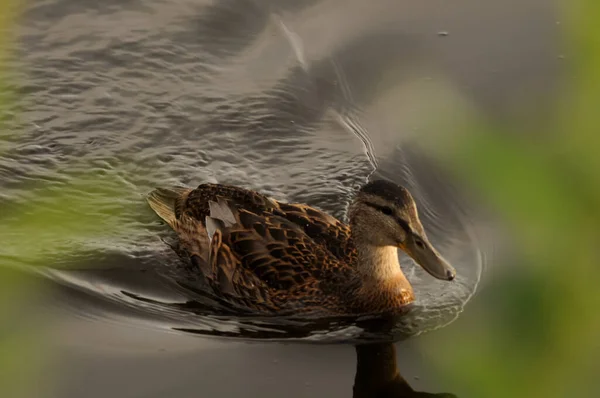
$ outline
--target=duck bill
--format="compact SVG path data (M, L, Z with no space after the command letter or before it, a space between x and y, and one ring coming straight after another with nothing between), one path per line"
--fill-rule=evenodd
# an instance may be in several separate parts
M411 237L401 245L401 249L405 251L412 259L429 273L429 274L438 279L452 281L456 276L456 271L437 251L427 240L419 240L420 244L417 244L416 240Z

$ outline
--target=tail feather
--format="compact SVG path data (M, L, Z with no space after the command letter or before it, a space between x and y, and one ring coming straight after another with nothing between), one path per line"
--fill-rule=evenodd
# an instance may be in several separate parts
M190 192L189 188L173 187L171 188L157 188L148 195L147 200L150 206L157 214L161 218L172 227L177 219L175 211L178 201L181 200L183 196Z

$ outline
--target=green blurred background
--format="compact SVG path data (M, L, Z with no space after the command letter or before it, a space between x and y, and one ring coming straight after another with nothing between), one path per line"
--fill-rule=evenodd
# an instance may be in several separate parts
M600 397L600 381L598 377L600 346L600 290L598 286L598 241L600 225L600 117L600 3L594 0L563 1L561 25L567 78L553 100L552 112L536 113L535 121L507 126L480 119L470 121L465 125L444 127L454 132L452 143L439 156L451 165L458 176L475 188L478 195L498 213L518 254L506 268L506 272L497 272L468 307L467 313L441 333L420 339L421 347L447 384L476 397ZM29 381L43 376L45 355L43 330L15 320L22 318L10 303L31 295L37 286L17 274L0 266L0 395L8 397L35 396ZM2 77L10 50L12 26L17 9L16 2L4 0L0 4L0 17ZM47 225L42 229L39 217L31 217L32 225L20 225L34 240L39 233L43 248L43 233L48 234ZM10 138L9 121L4 117L0 139ZM2 107L10 106L11 96L2 95ZM70 229L74 237L81 238L82 230ZM57 212L60 208L61 198L56 198ZM526 114L528 105L524 102L522 113ZM40 253L27 251L27 255L36 256ZM23 209L34 215L36 209Z
M420 342L432 361L437 364L440 377L477 397L600 397L600 381L597 376L600 366L600 291L597 280L600 228L600 117L600 3L592 0L563 1L561 24L563 31L562 43L567 71L566 77L549 110L524 126L498 126L480 119L457 131L460 145L454 144L452 154L444 153L459 176L477 188L477 192L498 212L511 242L518 253L517 259L497 267L509 271L496 273L488 285L469 305L467 314L434 338L425 338ZM521 104L526 114L528 104Z

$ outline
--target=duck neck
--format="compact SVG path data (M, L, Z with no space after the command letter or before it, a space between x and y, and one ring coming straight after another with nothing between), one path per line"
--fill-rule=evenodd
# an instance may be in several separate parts
M370 311L385 311L414 301L413 289L401 269L398 257L398 248L390 245L382 246L371 233L373 225L369 225L369 217L361 217L361 208L355 204L349 207L349 223L352 239L357 251L357 260L356 269L359 279L356 294L357 299Z
M397 248L390 246L375 246L367 244L357 245L358 258L359 262L359 271L365 280L386 281L397 277L403 274L399 264Z
M402 271L399 264L397 248L392 246L376 246L366 244L362 245L357 245L358 259L358 263L357 270L361 277L362 285L360 289L361 294L374 298L380 296L391 299L394 304L398 300L403 304L411 303L414 299L413 290L409 282Z

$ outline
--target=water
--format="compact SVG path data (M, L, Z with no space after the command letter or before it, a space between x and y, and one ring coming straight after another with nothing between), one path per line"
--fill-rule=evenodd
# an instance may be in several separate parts
M18 76L13 87L20 93L18 124L0 145L0 203L7 210L1 217L9 244L0 251L3 264L39 275L54 289L49 307L67 324L56 348L65 355L65 369L93 369L65 379L59 396L77 396L87 384L101 383L84 395L96 396L244 396L249 390L267 397L282 391L291 396L349 396L353 370L346 364L354 355L350 347L261 345L266 340L312 343L354 343L377 340L398 341L443 327L458 318L489 268L488 226L427 150L431 137L441 133L435 123L439 115L461 115L476 104L478 111L497 118L507 118L511 92L546 87L553 71L546 58L552 58L553 11L542 1L519 2L519 13L510 2L478 8L475 0L430 4L414 1L259 1L230 0L218 2L185 0L108 2L51 0L30 2L19 24ZM219 304L203 293L197 277L189 274L161 239L173 235L145 204L144 196L155 187L220 182L255 189L281 200L308 203L342 219L355 189L369 179L385 176L409 187L419 206L422 220L432 242L456 268L459 276L452 284L436 281L403 256L403 268L415 289L417 300L412 311L384 331L361 321L238 318L221 314ZM26 256L28 232L18 226L39 214L50 218L62 231L50 230L31 245L36 255ZM288 391L291 373L301 380L319 380L320 386ZM114 345L120 353L92 359L85 353ZM271 357L299 357L280 369L268 364ZM121 388L103 385L94 372L109 375ZM126 354L120 352L133 341L145 348ZM419 389L434 390L435 385L408 380ZM189 376L189 366L208 371ZM490 34L474 36L482 24ZM144 372L157 375L158 380L146 380ZM146 343L139 343L139 335L152 336ZM278 375L265 376L264 365ZM214 380L230 380L226 389ZM126 378L114 369L127 369ZM510 45L501 38L512 36Z

